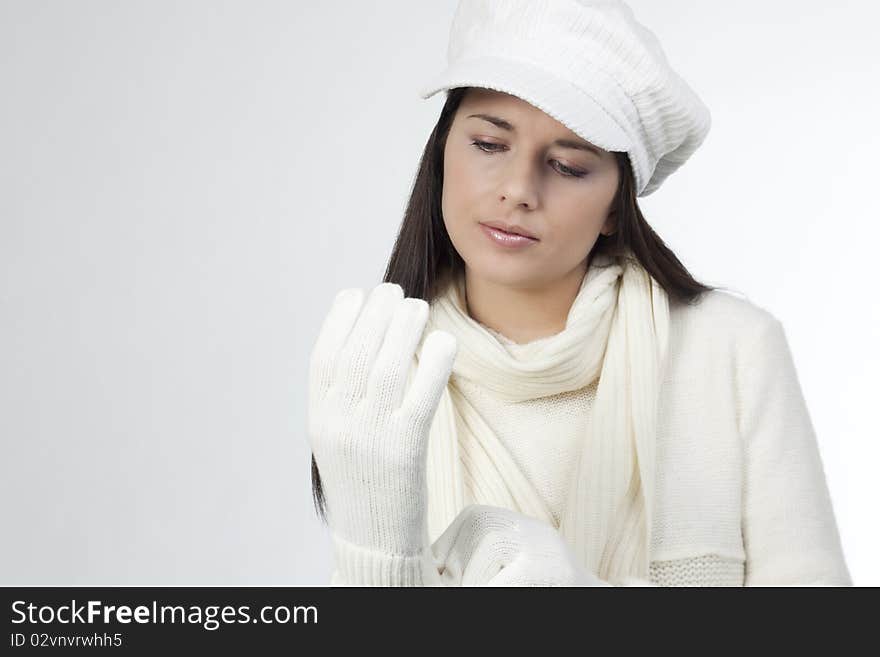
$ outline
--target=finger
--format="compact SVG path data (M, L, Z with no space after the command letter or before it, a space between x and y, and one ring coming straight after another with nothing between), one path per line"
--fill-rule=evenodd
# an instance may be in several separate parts
M514 561L522 549L521 543L517 534L508 528L501 528L491 532L487 532L477 545L463 571L461 586L487 586L500 572Z
M364 299L364 290L357 288L344 288L337 293L324 320L312 349L310 360L310 387L314 392L326 390L331 386L336 359L360 312Z
M411 388L406 394L403 406L413 419L421 425L429 424L434 416L442 393L449 380L457 350L457 341L453 335L443 330L434 330L425 339L418 360L418 365Z
M453 549L467 541L481 542L489 532L514 531L518 528L516 512L505 508L484 504L472 503L465 506L432 545L432 550L435 557L441 561L446 559Z
M340 393L344 399L352 403L362 398L365 393L369 374L395 309L403 297L403 290L399 285L392 283L382 283L372 290L342 349L342 353L337 363L335 373L340 384Z
M544 580L535 578L534 573L530 572L525 560L514 558L509 563L498 569L496 573L485 580L482 586L493 587L526 587L549 586L553 585L552 580L545 578Z
M504 508L480 504L472 504L465 507L435 541L431 547L436 562L443 567L442 576L447 586L478 585L493 576L501 566L505 557L504 550L493 549L493 546L516 543L512 538L515 534L515 522Z
M445 563L453 552L460 554L466 550L465 545L474 534L473 519L476 512L480 509L481 505L471 504L464 508L434 542L431 547L435 559L440 563Z
M395 310L384 339L371 372L368 384L368 395L375 391L378 401L386 408L397 409L401 404L405 391L406 382L417 346L420 340L429 315L429 307L426 301L416 298L406 298L400 302Z

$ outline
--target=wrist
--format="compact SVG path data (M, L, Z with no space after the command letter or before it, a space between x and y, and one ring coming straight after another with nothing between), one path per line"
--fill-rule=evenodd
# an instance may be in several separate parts
M404 555L416 554L428 544L427 511L427 494L417 495L411 491L424 491L426 485L420 483L393 489L371 478L366 480L352 474L346 481L344 487L328 488L325 494L327 524L333 535L346 543L377 552Z
M404 587L443 586L439 572L430 549L422 549L414 553L394 553L353 543L336 534L332 534L336 569L331 583L346 586L373 586Z

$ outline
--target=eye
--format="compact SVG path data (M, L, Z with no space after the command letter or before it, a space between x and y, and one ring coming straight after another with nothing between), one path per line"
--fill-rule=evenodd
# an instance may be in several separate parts
M493 154L501 151L505 147L500 144L496 144L479 140L474 140L470 144L487 154ZM568 177L581 178L585 176L587 172L582 171L568 167L555 160L550 160L557 165L555 168L563 176Z
M492 153L498 152L498 149L487 147L496 147L503 148L503 145L477 140L470 143L480 150L485 152Z
M563 175L571 177L581 178L585 176L586 172L570 168L562 164L555 160L552 161L558 163L558 168L562 171Z

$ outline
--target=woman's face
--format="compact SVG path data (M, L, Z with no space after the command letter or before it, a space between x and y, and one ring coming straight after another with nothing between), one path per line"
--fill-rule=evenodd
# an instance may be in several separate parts
M516 96L478 87L469 91L458 108L445 145L442 208L444 222L452 242L472 275L500 284L518 287L539 287L569 274L576 268L586 269L586 258L600 232L610 234L615 228L611 207L620 177L614 153L593 146L597 152L572 145L592 146L555 119ZM514 248L501 245L487 233L481 222L498 222L523 228L538 239Z

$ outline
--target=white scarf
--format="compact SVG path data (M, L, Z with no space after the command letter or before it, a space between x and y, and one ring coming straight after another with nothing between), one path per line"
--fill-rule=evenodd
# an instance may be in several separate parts
M582 566L612 584L628 577L648 578L654 484L657 396L665 360L668 335L668 302L666 293L633 256L621 259L595 253L568 315L564 331L520 348L515 358L494 335L467 314L463 276L435 297L423 336L439 328L457 337L458 349L449 382L442 396L430 430L427 469L429 540L433 542L467 504L480 503L513 509L556 526L572 547ZM599 377L593 412L571 480L565 505L558 527L545 503L492 430L459 391L456 381L460 377L474 381L506 400L521 401L580 389L595 381Z

